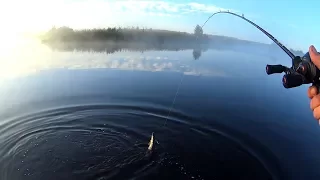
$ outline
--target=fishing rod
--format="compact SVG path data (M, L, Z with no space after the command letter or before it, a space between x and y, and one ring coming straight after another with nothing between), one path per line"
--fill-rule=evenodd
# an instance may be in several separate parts
M220 11L212 14L205 22L201 27L202 29L211 18L215 15L224 13L233 15L238 17L248 22L254 26L262 32L268 37L284 51L292 60L292 67L287 67L280 64L275 65L271 65L267 64L266 67L266 73L269 75L277 73L285 73L282 79L283 86L286 88L292 88L311 83L319 88L320 86L320 71L312 62L309 53L306 53L303 57L295 56L292 52L269 33L265 30L253 22L246 18L245 18L243 14L241 15L228 11ZM177 97L182 83L184 78L184 73L182 76L177 88L174 98L172 102L164 123L162 127L166 126L168 118L171 113ZM150 141L148 150L152 151L154 138L153 132Z
M212 14L205 22L202 26L202 29L206 24L214 15L219 14L225 13L226 14L230 14L238 17L248 22L254 26L262 32L267 36L285 52L292 60L292 67L287 67L280 64L275 65L271 65L267 64L266 67L266 73L269 75L277 73L285 73L282 79L283 86L286 88L292 88L300 86L306 84L313 83L315 86L320 87L320 71L312 62L310 56L308 52L302 57L296 56L287 48L269 33L255 23L244 17L244 15L239 15L235 13L228 11L220 11Z

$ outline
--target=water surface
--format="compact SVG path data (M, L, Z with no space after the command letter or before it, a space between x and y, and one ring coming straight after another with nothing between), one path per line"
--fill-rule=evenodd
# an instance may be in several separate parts
M319 179L320 175L317 169L320 163L320 156L318 152L320 145L319 127L313 118L306 95L307 86L286 90L281 83L282 75L266 76L265 65L283 63L289 65L290 61L282 56L265 56L240 49L214 49L203 51L199 50L161 51L153 50L141 52L137 51L118 51L111 53L104 51L68 49L64 51L52 49L34 42L21 45L19 53L9 51L1 56L9 60L2 66L0 96L1 102L0 117L0 172L2 180L71 179L188 179ZM146 156L147 144L153 131L157 141L153 155Z

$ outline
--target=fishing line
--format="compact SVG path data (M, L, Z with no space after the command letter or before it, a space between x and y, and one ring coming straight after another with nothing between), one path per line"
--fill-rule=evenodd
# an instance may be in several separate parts
M182 76L179 84L177 89L173 100L170 108L166 117L165 122L163 125L163 127L166 125L168 118L171 113L177 97L180 90L181 85L183 81L185 75L186 74L182 73Z
M245 18L243 14L242 15L242 16L232 12L228 11L221 11L213 13L211 16L208 17L208 18L201 27L203 30L203 28L206 24L214 15L219 14L225 13L228 14L239 17L240 18L248 22L252 25L254 26L262 32L267 36L276 44L292 59L296 58L295 57L295 55L288 49L283 45L275 38L269 33L259 26L253 22L246 18ZM179 93L185 74L183 73L180 81L177 88L175 95L173 99L164 123L162 127L162 128L166 126L168 119L172 111L176 101L176 99ZM198 41L198 38L197 39Z
M272 36L257 25L251 21L247 19L242 16L236 14L228 11L219 11L214 13L209 17L208 18L201 27L203 30L203 28L210 19L215 15L221 13L227 13L241 18L247 21L259 29L263 32L277 44L281 44ZM183 73L179 84L177 89L173 100L171 104L171 106L165 119L165 121L162 127L164 127L166 124L168 120L168 118L171 113L174 106L175 102L180 90L180 88L184 78L184 73ZM290 56L290 58L292 53L288 50L289 54L287 53ZM198 36L196 40L197 42L198 38ZM295 56L293 55L292 55L293 57ZM284 48L286 49L285 46Z
M173 108L176 101L176 99L179 93L182 83L184 79L185 74L183 73L185 72L183 72L179 83L174 97L169 110L168 111L167 115L165 119L165 121L162 127L160 128L164 128L166 125L169 117L171 113ZM154 133L153 131L149 145L148 150L152 149L150 150L152 150L153 146L153 144L150 149L150 144L151 140L152 140L153 140ZM161 144L155 139L154 139L155 142L161 146Z
M171 104L171 106L165 119L165 122L162 127L166 127L165 126L168 120L168 118L171 113L177 97L180 90L180 88L184 79L185 74L183 71L182 76L180 82L178 85L174 98ZM198 37L197 36L196 41L198 41Z

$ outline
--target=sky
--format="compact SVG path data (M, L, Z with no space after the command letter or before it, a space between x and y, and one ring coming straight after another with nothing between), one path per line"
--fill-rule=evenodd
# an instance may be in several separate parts
M68 26L75 29L91 28L118 27L130 27L135 26L158 29L164 29L188 32L193 32L194 28L197 24L202 25L211 14L220 10L229 10L241 14L253 21L266 30L288 47L305 51L308 49L309 45L313 44L320 49L320 23L317 23L320 16L320 1L284 0L196 0L27 0L12 0L8 1L0 1L0 24L1 22L0 34L4 34L28 32L38 32L45 31L54 26ZM231 36L243 39L266 43L272 43L265 35L248 23L237 17L227 14L219 14L212 17L203 29L204 33Z

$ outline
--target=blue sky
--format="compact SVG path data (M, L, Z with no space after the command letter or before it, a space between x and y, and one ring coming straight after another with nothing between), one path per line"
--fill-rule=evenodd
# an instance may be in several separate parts
M315 0L310 2L299 0L292 1L286 0L199 0L93 0L31 0L27 1L15 0L0 2L0 21L11 33L13 30L36 31L41 31L46 30L53 26L61 26L65 25L76 29L81 28L95 28L111 26L137 26L151 28L156 28L192 32L196 24L202 25L207 18L213 13L219 10L230 10L244 15L251 20L267 30L284 44L297 49L307 50L309 45L313 44L320 48L320 26L318 22L320 2ZM220 14L213 17L204 28L205 33L224 35L262 42L268 43L272 42L267 37L249 24L241 19L227 14Z

